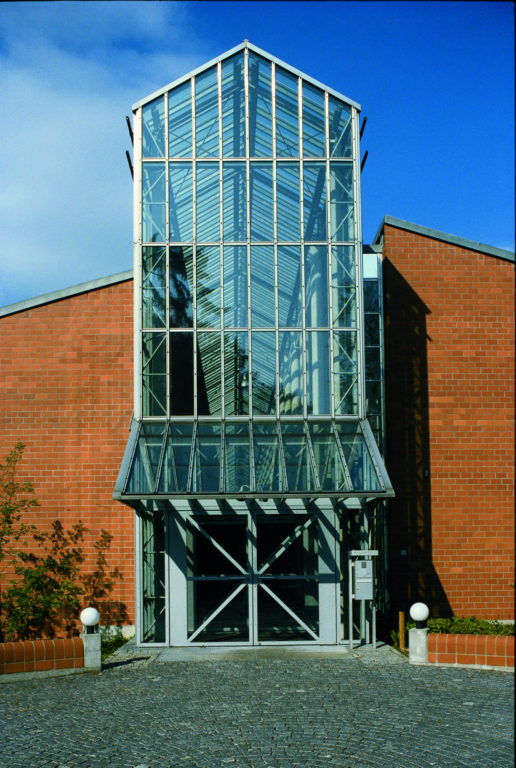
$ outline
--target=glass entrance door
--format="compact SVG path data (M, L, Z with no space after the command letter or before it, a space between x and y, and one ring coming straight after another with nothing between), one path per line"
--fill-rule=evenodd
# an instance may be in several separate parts
M173 645L303 643L336 642L336 619L338 570L332 546L328 546L329 529L319 514L267 514L247 512L228 516L206 514L189 516L176 526L177 534L182 533L181 542L170 543L173 565L170 581L171 640Z

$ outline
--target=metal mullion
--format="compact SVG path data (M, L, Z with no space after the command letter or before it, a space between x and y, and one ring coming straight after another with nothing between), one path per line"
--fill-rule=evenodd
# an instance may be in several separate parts
M244 80L245 102L245 147L246 155L245 159L246 177L246 251L247 273L247 323L248 345L248 364L249 374L248 399L249 414L252 419L253 411L253 387L252 364L251 303L251 249L250 245L251 237L250 208L250 162L249 158L250 148L249 123L249 54L247 46L244 50Z
M333 434L344 471L349 490L354 490L354 486L351 478L340 440L336 427L335 423L333 420L331 423Z
M319 477L317 470L310 433L307 422L305 420L303 427L307 444L310 459L312 467L313 475L318 492L321 490L321 485Z
M363 275L362 256L361 195L361 189L359 119L357 109L352 107L351 115L352 123L353 184L354 233L356 276L357 326L357 366L358 388L358 413L359 419L365 419L365 390L364 351L365 347L364 338L364 314L362 296Z
M384 492L387 490L387 480L388 480L380 453L373 436L369 422L366 419L359 423L368 450L369 456L373 465L376 475L381 487Z
M251 419L249 421L249 448L250 470L250 488L251 492L255 492L256 486L255 468L254 453L254 446L253 423Z
M162 444L158 466L156 472L156 479L154 487L154 493L157 494L159 493L159 483L164 461L164 457L165 455L169 430L169 426L168 423L165 427L162 439ZM177 481L177 475L176 478Z
M249 641L253 644L258 644L258 586L256 576L258 564L257 559L257 535L256 514L252 512L248 509L247 516L247 533L248 555L247 563L248 565L248 605L249 627Z
M225 465L225 422L222 418L221 425L220 448L219 482L219 490L220 494L225 492L225 477L224 473Z
M134 137L133 157L134 161L133 200L133 262L134 266L133 307L134 357L133 391L134 395L134 416L137 421L141 421L143 414L143 377L142 354L142 256L143 225L142 174L142 107L135 111L133 119Z
M276 429L278 440L278 445L280 457L280 461L283 478L285 492L289 493L286 468L283 444L280 421L276 419Z
M299 141L299 178L300 222L301 230L300 234L301 268L301 306L302 360L303 418L306 418L308 409L307 400L307 391L308 387L307 372L306 337L306 316L305 293L305 271L304 267L305 255L305 231L304 208L304 169L303 146L302 102L302 80L298 78L298 119Z
M220 60L217 65L218 116L218 132L219 158L218 162L219 168L219 285L220 307L220 326L221 332L220 357L221 385L221 413L223 419L225 416L225 391L224 338L224 251L223 243L224 241L223 232L223 161L222 157L223 153L222 128L222 65ZM223 488L222 483L219 487Z
M191 493L192 482L193 474L193 467L195 459L195 453L197 437L197 423L194 419L192 434L191 450L190 453L187 486L186 492Z
M166 268L165 273L166 280L165 285L165 310L166 316L165 320L166 342L166 417L170 418L172 408L171 399L171 350L170 327L170 293L169 289L170 283L170 258L169 254L170 248L170 173L169 150L169 123L168 100L168 91L164 95L165 123L165 230L165 264Z
M191 103L192 125L192 204L193 208L192 213L192 249L193 271L193 346L193 382L194 420L198 417L197 375L197 265L197 213L196 209L197 199L197 171L196 148L195 93L195 78L191 77ZM194 434L192 440L192 445L194 444L196 431L194 427ZM189 473L188 489L191 477Z
M329 276L328 274L329 297L330 349L329 359L330 361L330 414L333 419L335 416L335 392L334 369L334 332L333 297L333 255L331 235L331 214L330 191L330 146L329 113L329 95L327 91L324 92L325 102L325 149L327 172L327 212L328 264Z
M279 323L278 270L278 244L277 221L277 158L276 135L276 105L275 72L275 62L271 63L271 91L272 121L272 150L273 154L272 165L273 189L273 247L274 269L274 286L275 320L274 324L275 338L275 413L279 419L279 395L280 389L279 366Z

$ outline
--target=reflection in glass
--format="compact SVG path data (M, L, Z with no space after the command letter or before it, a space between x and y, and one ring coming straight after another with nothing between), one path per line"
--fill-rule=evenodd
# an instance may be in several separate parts
M142 368L143 390L143 416L157 416L166 415L166 333L157 333L143 332L142 337L142 351L143 361Z
M357 343L356 332L352 331L345 332L334 332L334 379L335 413L339 415L356 415L358 411L358 382L357 359Z
M227 422L225 432L225 457L224 474L225 492L229 493L244 492L251 492L250 469L249 428L249 422L236 423L234 422Z
M272 109L271 86L271 63L250 51L249 57L249 157L272 157Z
M193 423L171 422L168 429L168 433L159 485L159 493L176 492L187 492L188 477L193 428Z
M326 245L322 246L305 246L305 301L306 327L329 327L328 282L328 250Z
M244 55L240 53L222 62L222 117L223 157L245 157L245 98L244 75Z
M258 590L258 641L285 641L314 640L313 636L304 629L301 624L286 611L261 585ZM317 582L289 580L287 581L276 581L270 586L273 593L293 611L313 632L318 633L318 587Z
M378 280L364 280L363 284L364 306L364 312L379 313L379 287Z
M249 642L249 625L248 590L246 585L236 592L238 582L232 581L228 583L220 582L209 582L195 581L194 586L194 605L195 627L200 626L207 617L235 591L235 595L231 600L207 625L199 634L195 636L194 642L204 643L211 642Z
M325 115L324 92L308 83L303 81L303 153L304 157L321 157L325 155Z
M193 254L191 246L186 248L171 246L169 254L169 290L170 328L191 328L193 324L193 305L192 301L193 271Z
M316 519L303 515L289 516L282 512L281 516L257 515L256 524L257 558L259 572L266 576L270 574L288 576L316 576L319 570L318 563L318 527ZM274 590L273 582L268 582L268 586Z
M192 185L192 172L191 163L169 163L169 222L170 240L174 242L191 242L193 238L192 208L193 204Z
M330 95L329 98L329 119L330 141L330 155L333 157L343 157L352 158L351 125L351 108Z
M221 371L221 338L218 332L199 332L197 336L197 403L198 415L221 416L222 407L221 394L222 390Z
M208 163L197 163L196 200L196 237L198 242L215 242L220 240L219 187L219 173L218 164Z
M277 239L280 241L298 241L300 237L300 230L299 167L298 163L285 163L278 162L277 167Z
M196 153L198 157L218 157L218 101L217 68L213 67L195 77L195 117L196 139Z
M380 380L380 351L379 347L366 347L365 352L365 373L366 379L376 380Z
M317 331L308 331L306 335L307 365L307 412L316 415L330 413L329 360L329 332Z
M282 473L280 455L280 448L276 424L272 422L262 423L254 421L253 426L253 438L254 460L256 480L256 493L283 491L285 487Z
M298 492L312 491L316 489L306 436L304 431L303 422L297 422L293 423L281 423L281 429L288 488L290 492Z
M197 426L197 433L194 447L193 464L192 491L206 493L220 493L220 485L221 431L220 424L208 424L199 422Z
M223 174L223 232L225 241L246 241L246 174L245 163L224 163Z
M161 246L143 246L142 251L142 328L157 328L165 326L166 259L166 248Z
M190 81L188 81L170 91L168 95L169 113L169 157L192 157L192 110L191 87Z
M304 224L305 240L310 241L323 241L327 239L326 206L326 182L325 163L306 162L304 165Z
M279 409L280 415L301 414L303 410L303 364L302 333L298 331L279 331Z
M200 529L188 520L186 524L187 568L187 578L235 576L242 574L242 570L247 570L247 528L245 519L238 518L228 523L226 519L215 520L206 516L197 515L194 519ZM212 610L219 604L217 600Z
M170 333L170 411L172 415L193 415L194 409L193 395L194 391L193 350L193 334L189 332Z
M352 241L354 237L354 217L353 194L353 172L351 163L331 163L330 168L330 219L331 231L330 236L333 241Z
M245 246L224 246L224 327L242 328L247 326L247 250Z
M273 241L273 218L271 214L273 209L273 190L272 163L261 163L252 163L250 167L250 207L251 229L251 240L256 241Z
M332 246L332 277L333 321L334 327L356 327L356 312L355 263L353 246L340 246Z
M274 276L274 251L272 246L251 246L251 323L253 327L270 327L275 325Z
M164 157L164 132L165 128L164 113L164 98L161 97L142 107L142 154L144 158L159 158Z
M345 474L332 427L331 422L308 422L311 438L314 458L319 479L321 490L326 491L344 491L351 490Z
M276 148L278 157L299 157L299 133L298 110L298 78L280 67L276 67Z
M165 167L163 163L142 163L142 192L143 204L142 208L143 224L143 242L165 242L166 221L165 212Z
M165 577L165 527L164 512L160 511L152 513L145 512L141 517L142 563L142 642L147 643L164 643L166 639L166 600Z
M372 346L379 346L379 318L378 314L373 314L365 313L365 336L366 344Z
M216 328L220 327L220 246L203 246L197 248L197 324L202 327L211 327Z
M126 493L154 493L161 454L161 448L163 441L163 435L166 428L163 424L142 424L137 444L135 460L132 465L127 484Z
M277 252L278 256L278 293L279 327L301 327L302 319L301 276L301 251L300 246L278 246Z
M247 332L224 333L224 377L225 415L244 415L249 413L249 374L248 351L248 339Z
M252 332L252 372L253 414L275 414L276 410L275 396L276 372L275 332Z
M353 485L353 488L357 490L380 490L380 485L361 430L360 426L351 422L336 422L336 426L345 459Z

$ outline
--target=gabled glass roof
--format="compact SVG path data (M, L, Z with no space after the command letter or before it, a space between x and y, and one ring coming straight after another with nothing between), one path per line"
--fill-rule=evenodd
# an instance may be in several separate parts
M310 421L301 419L268 421L216 421L132 422L130 437L113 497L127 503L144 499L188 498L193 499L222 497L226 498L311 497L387 497L395 495L367 421Z
M233 55L246 48L254 52L268 60L277 64L297 77L301 77L307 82L326 91L347 104L354 107L360 111L361 105L335 90L327 86L258 47L245 40L236 46L185 75L179 78L132 105L132 111L152 101L167 91L177 87L192 77L200 74L219 62L224 60Z

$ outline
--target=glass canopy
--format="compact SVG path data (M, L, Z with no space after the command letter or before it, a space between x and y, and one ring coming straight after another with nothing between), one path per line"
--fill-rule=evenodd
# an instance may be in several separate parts
M145 423L133 421L130 438L114 496L127 502L138 499L225 497L248 498L322 495L342 498L350 496L392 496L392 488L367 421L355 423L347 421L243 421L213 422Z

